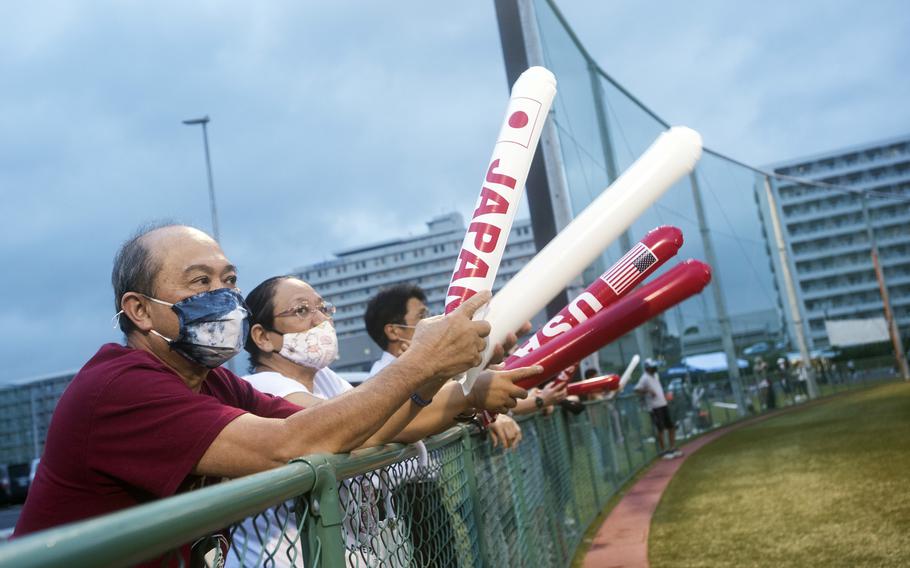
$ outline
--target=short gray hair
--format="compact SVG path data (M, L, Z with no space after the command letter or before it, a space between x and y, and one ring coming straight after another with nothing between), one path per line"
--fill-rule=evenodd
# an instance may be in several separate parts
M135 232L133 236L122 244L114 259L111 280L114 293L115 311L120 313L123 294L130 292L135 292L149 296L154 296L155 292L154 288L155 278L160 268L160 263L143 242L143 238L151 232L162 228L181 225L172 221L161 221L143 225ZM124 334L128 335L137 328L129 318L122 314L119 318L119 327Z

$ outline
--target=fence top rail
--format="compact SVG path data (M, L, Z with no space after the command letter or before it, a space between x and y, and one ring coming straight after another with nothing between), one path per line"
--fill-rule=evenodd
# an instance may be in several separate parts
M329 461L334 466L337 479L345 479L393 464L419 455L421 453L413 443L408 445L396 443L356 451L349 454L339 454L329 457ZM449 444L461 438L466 427L459 425L451 428L441 433L423 440L426 449L430 451Z
M339 479L352 477L420 454L414 445L390 444L346 454L327 456L308 456L281 467L111 514L43 531L0 545L0 565L42 566L61 561L75 565L83 564L127 566L166 552L181 544L212 533L256 513L314 489L317 477L315 468L322 464L332 465ZM461 438L464 427L459 425L425 441L428 450L436 449Z
M273 505L311 490L316 482L316 471L309 461L299 461L278 468L107 515L35 533L0 546L0 566L34 567L63 564L74 565L128 566L164 553L183 543L210 534Z

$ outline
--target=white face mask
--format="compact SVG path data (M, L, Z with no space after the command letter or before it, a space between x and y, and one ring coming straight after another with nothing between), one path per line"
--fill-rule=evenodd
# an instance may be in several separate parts
M330 321L325 321L305 332L293 333L287 333L283 335L283 344L279 354L289 360L299 365L319 370L328 366L338 358L338 345L335 330Z

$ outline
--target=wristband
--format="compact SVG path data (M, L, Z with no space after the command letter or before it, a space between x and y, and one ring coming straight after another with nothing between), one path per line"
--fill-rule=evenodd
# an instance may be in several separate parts
M544 399L543 398L539 396L535 396L535 404L537 409L542 409L545 405Z
M417 393L413 393L410 398L417 406L423 408L427 406L432 402L433 398L428 400L424 399Z
M455 416L454 419L456 422L465 423L469 423L475 420L477 414L475 411L470 413L461 413Z

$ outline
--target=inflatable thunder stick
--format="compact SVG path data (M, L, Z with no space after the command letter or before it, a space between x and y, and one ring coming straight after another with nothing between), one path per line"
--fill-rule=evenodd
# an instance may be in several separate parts
M556 91L556 80L552 73L543 67L531 67L520 75L513 86L504 121L498 136L477 202L460 251L445 299L445 313L450 313L463 301L482 290L492 290L493 286L539 139Z
M631 377L633 372L640 362L640 356L637 354L633 356L631 361L622 375L617 389L607 395L608 400L613 398L624 389Z
M620 375L611 374L599 377L596 377L578 382L569 384L566 391L570 395L581 395L608 390L612 391L617 389L620 383Z
M558 385L562 383L569 383L575 371L579 367L580 362L576 362L561 371L560 372L553 381L553 385Z
M533 258L493 297L481 318L492 324L481 364L469 370L463 383L464 392L469 391L481 370L488 364L495 345L501 343L508 333L517 329L545 306L562 289L575 278L649 207L678 180L692 171L702 152L701 136L693 130L683 127L673 127L664 133L617 179L576 217Z
M678 228L670 226L663 226L653 229L639 242L523 344L505 361L507 365L516 359L525 355L545 344L555 337L577 325L611 304L642 282L668 260L677 254L683 243L683 234Z
M537 365L544 367L543 373L516 381L515 384L527 389L546 381L568 365L587 356L632 330L643 323L673 306L698 293L711 281L711 268L706 264L696 260L687 260L629 294L582 323L537 349L507 365L508 369Z

